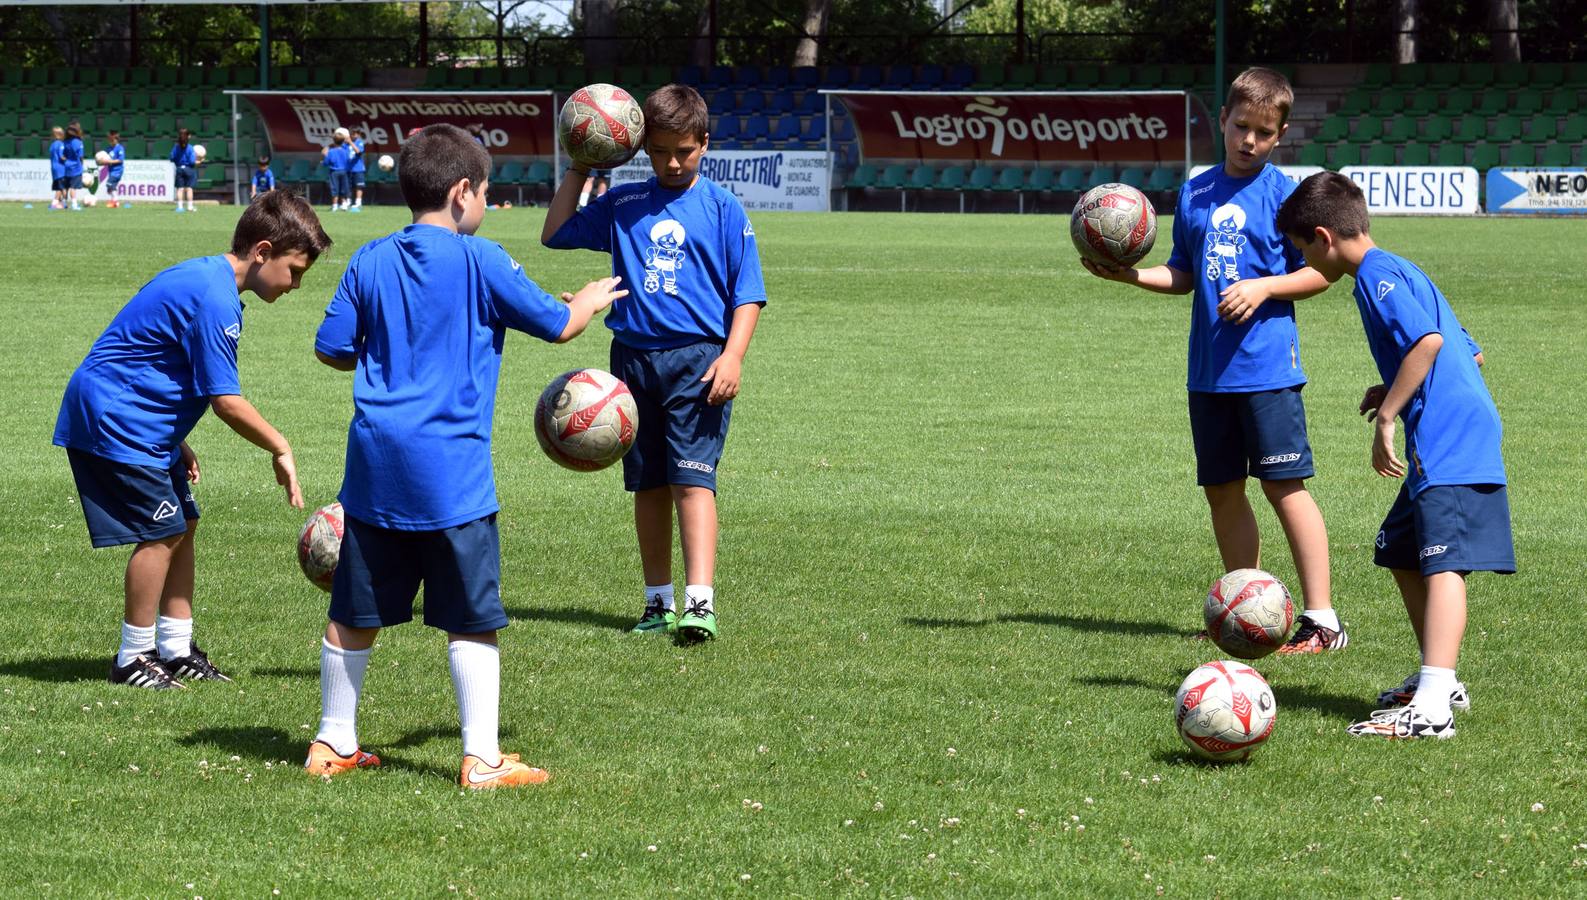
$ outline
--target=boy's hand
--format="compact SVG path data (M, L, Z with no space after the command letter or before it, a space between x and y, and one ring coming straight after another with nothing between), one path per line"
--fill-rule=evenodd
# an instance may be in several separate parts
M1402 477L1405 473L1405 466L1398 458L1394 449L1396 426L1394 418L1379 417L1375 424L1372 448L1372 464L1375 471L1382 477Z
M723 354L711 365L701 379L701 383L710 381L711 385L707 398L708 405L721 405L737 396L740 386L742 360L738 357L727 354Z
M1387 387L1381 383L1367 388L1359 407L1359 413L1367 417L1369 422L1376 418L1376 410L1380 407L1387 395Z
M1104 265L1083 257L1079 260L1083 267L1092 274L1102 279L1119 282L1127 282L1126 268Z
M274 469L277 483L286 489L289 505L297 509L303 508L304 504L295 467L295 463L292 452L289 450L272 456L272 465Z
M1237 324L1244 324L1272 294L1261 284L1265 279L1258 278L1236 282L1219 293L1222 298L1217 308L1217 313L1223 320Z
M621 280L621 276L610 276L587 284L575 294L563 293L563 299L570 303L581 301L591 304L591 313L605 310L616 300L628 295L628 290L617 290L616 286Z
M200 467L195 453L184 440L179 446L180 460L185 470L188 481L195 484L200 481Z

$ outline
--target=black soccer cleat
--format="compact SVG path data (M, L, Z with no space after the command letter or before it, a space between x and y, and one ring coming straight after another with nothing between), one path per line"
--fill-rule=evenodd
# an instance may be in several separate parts
M233 680L218 670L196 643L192 643L188 655L169 660L159 659L159 663L173 678L192 680L210 680L228 682Z
M110 684L123 684L134 687L157 690L186 688L184 684L175 678L158 662L156 658L146 654L140 654L125 666L118 666L113 657L109 680Z

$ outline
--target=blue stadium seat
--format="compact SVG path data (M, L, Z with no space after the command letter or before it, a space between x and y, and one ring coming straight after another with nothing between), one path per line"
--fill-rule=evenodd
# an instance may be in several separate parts
M823 86L833 88L841 88L853 86L853 75L851 67L844 65L826 67L822 81Z
M806 119L801 139L806 143L819 145L824 143L826 139L826 123L824 117L817 116Z
M771 134L770 141L780 144L787 144L801 141L801 122L798 117L791 115L783 115L779 119Z
M857 70L851 84L858 88L873 89L881 86L884 82L885 74L881 66L877 65L860 65Z
M709 136L714 143L731 143L737 139L741 130L740 119L735 115L724 115L718 117L715 127Z
M701 67L692 65L680 66L674 78L679 83L693 86L697 86L703 83L705 75Z
M961 88L970 86L975 80L975 70L973 65L960 63L952 66L946 72L943 84L943 88Z
M807 114L824 115L826 107L827 98L817 90L812 89L805 92L797 104L796 111Z
M734 78L734 82L741 87L758 89L766 82L762 71L758 65L742 65L737 67Z
M759 90L748 90L741 94L734 110L742 115L761 113L766 110L766 102L764 94Z
M777 114L793 113L797 107L794 92L784 89L771 92L767 96L765 109L768 113Z
M739 135L740 142L747 144L751 143L758 144L765 142L769 139L770 129L769 122L766 116L757 114L748 117L744 122L743 128Z
M763 85L772 88L784 88L789 84L790 76L789 68L781 66L770 66L764 72Z
M851 118L846 116L835 119L833 139L840 142L848 142L855 139L855 135L853 123Z
M807 66L805 67L796 67L789 70L790 76L790 84L793 86L808 89L820 86L822 82L821 73L819 68Z
M917 86L923 89L934 90L941 88L946 74L941 66L934 64L925 64L919 67L915 82Z
M891 65L885 69L881 86L890 89L900 90L913 88L914 84L914 74L913 67L908 65Z

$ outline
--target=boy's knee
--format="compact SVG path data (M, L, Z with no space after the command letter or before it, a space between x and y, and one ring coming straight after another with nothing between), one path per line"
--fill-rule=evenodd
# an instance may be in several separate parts
M1306 493L1305 480L1296 478L1296 479L1265 480L1261 482L1264 493L1270 501L1277 502L1295 493Z

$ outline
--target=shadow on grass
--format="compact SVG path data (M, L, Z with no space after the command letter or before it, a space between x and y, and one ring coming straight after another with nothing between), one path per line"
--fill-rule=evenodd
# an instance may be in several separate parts
M298 680L308 679L318 681L321 675L319 667L303 666L299 667L271 667L248 670L248 674L256 677Z
M1361 697L1329 693L1305 686L1285 686L1273 685L1273 691L1280 711L1289 708L1308 708L1322 715L1351 723L1366 719L1376 707L1373 703Z
M43 657L21 660L0 664L0 676L11 676L48 683L63 683L79 681L106 681L109 675L111 660L109 656L89 657Z
M1152 753L1153 760L1160 763L1171 766L1185 766L1213 770L1246 765L1250 760L1230 761L1214 761L1196 755L1186 750L1177 750L1173 751L1157 750Z
M606 630L626 631L632 628L636 619L631 616L623 616L587 609L561 609L526 607L513 607L506 610L510 619L531 622L552 622L591 627Z
M301 760L312 738L307 732L297 735L280 728L265 726L204 727L177 741L186 746L212 746L220 748L222 752L256 761Z
M1164 623L1112 619L1096 617L1038 613L1003 614L985 620L907 617L902 621L908 625L927 628L977 628L1000 623L1019 623L1054 626L1071 629L1124 635L1190 637L1196 632L1179 629Z
M1173 688L1163 684L1149 682L1143 679L1131 676L1089 676L1070 679L1076 683L1090 686L1115 688L1119 687L1138 688L1158 692L1167 691L1172 693Z

